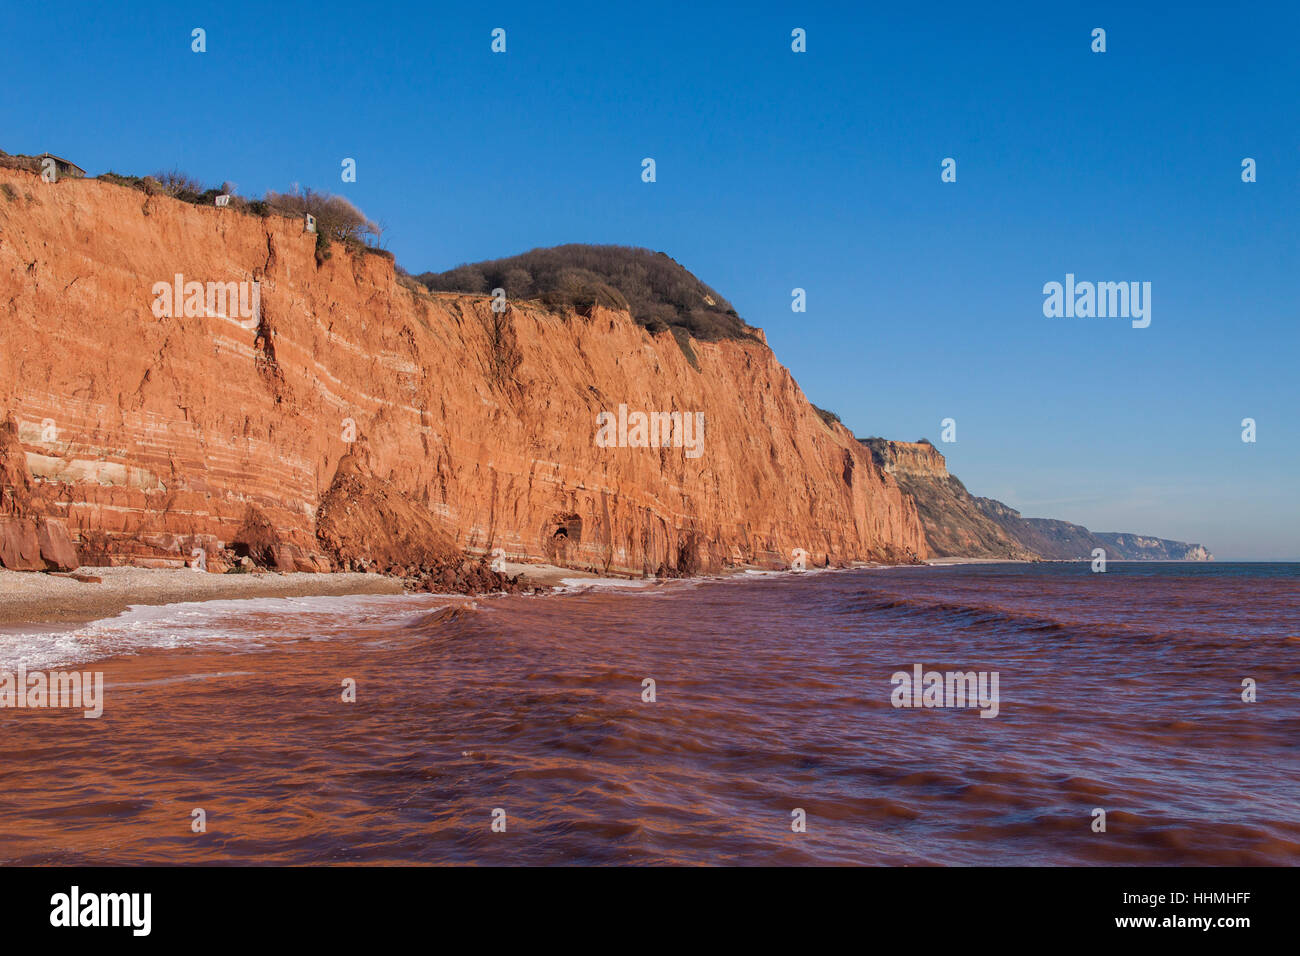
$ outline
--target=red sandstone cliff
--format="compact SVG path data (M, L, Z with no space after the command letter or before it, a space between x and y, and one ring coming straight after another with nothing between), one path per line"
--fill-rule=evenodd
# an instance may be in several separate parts
M318 266L314 238L298 221L193 205L92 179L47 183L23 171L0 169L0 419L15 429L0 445L0 482L10 489L1 518L17 538L66 523L86 563L179 563L197 546L212 552L231 543L282 568L327 568L354 557L398 563L452 548L624 573L712 570L729 563L787 564L794 547L809 550L812 563L924 557L927 549L915 506L844 427L825 425L771 351L757 342L693 342L699 368L693 368L669 332L651 336L624 312L557 313L523 304L495 316L486 296L415 293L396 281L390 259L341 249ZM681 448L600 448L595 443L597 413L622 404L646 411L702 411L706 422L702 456L688 459ZM177 274L198 282L261 280L261 325L250 330L231 318L155 318L151 288ZM351 419L357 440L344 441Z

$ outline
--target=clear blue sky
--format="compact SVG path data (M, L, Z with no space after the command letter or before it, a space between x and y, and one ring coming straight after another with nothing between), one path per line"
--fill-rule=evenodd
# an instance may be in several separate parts
M668 252L728 298L757 326L815 403L835 410L857 434L938 441L941 418L957 419L957 443L939 446L969 488L1038 516L1063 517L1102 531L1135 531L1205 543L1221 559L1300 558L1300 387L1297 382L1300 257L1300 14L1296 4L1161 4L1155 13L1128 4L567 4L178 3L115 4L8 4L0 37L0 149L64 154L90 171L142 174L176 166L213 185L231 179L245 196L296 184L343 193L387 227L384 242L413 273L575 240L642 245ZM1152 326L1138 331L1123 319L1045 319L1042 286L1070 272L1090 281L1151 281ZM507 29L507 54L489 52L492 28ZM1244 416L1258 420L1258 443L1239 440ZM942 158L957 159L957 183L940 183ZM342 158L358 160L358 182L340 182ZM791 313L794 286L808 290L808 313ZM808 53L790 52L792 28L807 30ZM190 52L192 28L207 29L207 53ZM1092 28L1107 29L1107 53L1090 52ZM1257 159L1258 183L1241 183L1240 162ZM656 158L658 182L642 183L640 161Z

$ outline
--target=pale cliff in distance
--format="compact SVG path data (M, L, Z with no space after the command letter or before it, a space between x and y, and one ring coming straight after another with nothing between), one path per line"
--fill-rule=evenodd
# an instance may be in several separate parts
M30 570L86 564L184 565L200 550L213 571L240 554L278 570L391 569L500 550L510 559L620 574L686 574L736 566L786 567L795 548L808 551L815 567L860 561L909 562L928 556L915 504L844 426L823 420L756 331L712 340L635 320L627 309L591 302L516 301L498 315L488 295L432 293L396 272L390 255L335 246L325 259L302 220L181 201L104 180L63 178L52 184L25 170L0 167L0 562ZM702 455L691 459L679 448L602 448L595 443L596 415L622 405L646 411L703 412L706 422ZM260 282L260 315L250 328L236 316L155 317L153 287L179 274L188 282Z
M905 442L872 437L860 440L871 452L877 465L896 478L901 487L917 502L931 556L1024 560L1084 560L1092 558L1094 549L1103 548L1110 560L1173 560L1206 561L1214 559L1205 546L1128 533L1093 532L1080 525L1054 519L1024 518L1018 511L996 500L971 495L959 479L948 472L945 458L930 441Z

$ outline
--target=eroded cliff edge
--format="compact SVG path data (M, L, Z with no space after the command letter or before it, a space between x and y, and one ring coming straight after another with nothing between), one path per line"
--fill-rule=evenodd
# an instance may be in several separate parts
M1098 547L1105 550L1109 558L1120 560L1213 560L1213 556L1201 545L1129 533L1093 532L1083 526L1056 519L1025 518L1018 511L997 500L972 495L959 479L949 473L945 457L929 441L905 442L872 437L860 440L870 450L877 465L893 476L916 503L932 556L1022 560L1087 560Z
M788 566L793 549L807 549L812 565L860 560L907 561L927 556L916 506L845 428L823 423L790 375L761 341L692 342L694 365L670 333L651 334L624 313L595 306L585 315L515 303L496 315L487 296L417 293L397 281L390 258L340 249L320 264L302 221L196 206L100 181L67 179L51 184L20 170L0 170L0 418L11 425L2 452L23 492L6 496L2 519L41 528L64 522L85 563L181 564L196 548L215 555L231 543L282 570L403 561L406 548L438 555L452 549L624 574L709 572L730 564ZM646 411L704 412L704 453L691 459L679 448L601 448L595 443L596 415L622 405ZM260 281L260 320L250 329L236 317L154 317L152 287L177 275L198 282Z

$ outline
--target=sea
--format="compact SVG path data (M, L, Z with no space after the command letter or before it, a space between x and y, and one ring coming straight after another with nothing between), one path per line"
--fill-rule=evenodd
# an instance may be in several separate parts
M577 580L546 596L447 597L415 595L256 599L138 607L95 624L0 631L0 671L103 673L102 716L88 719L76 708L0 707L0 865L128 864L829 865L1295 865L1300 862L1300 564L1110 562L1103 574L1084 563L997 564L749 574L668 582Z

